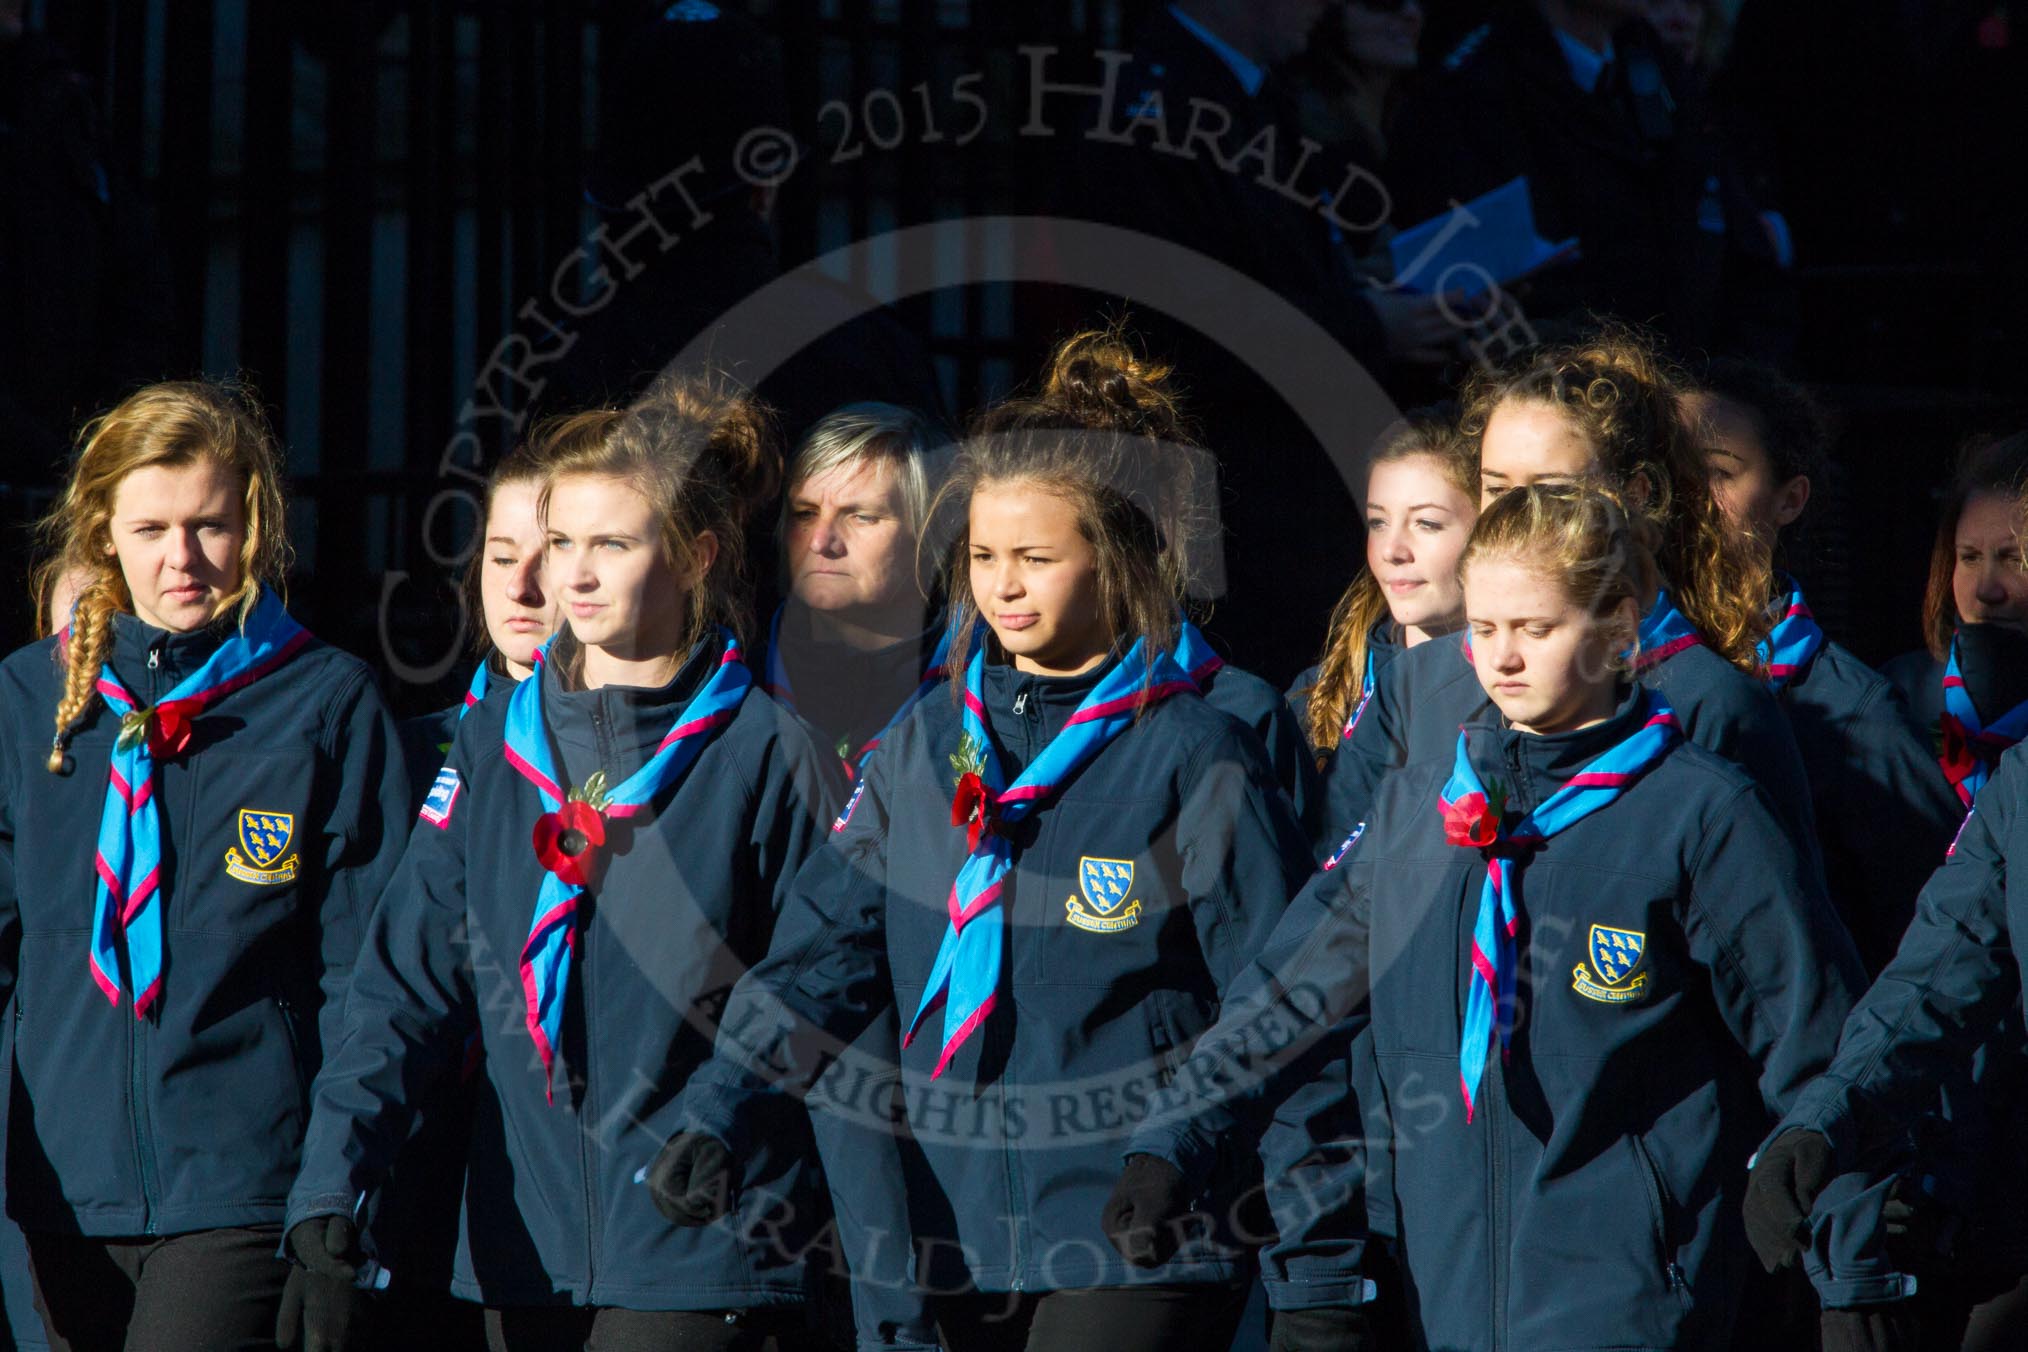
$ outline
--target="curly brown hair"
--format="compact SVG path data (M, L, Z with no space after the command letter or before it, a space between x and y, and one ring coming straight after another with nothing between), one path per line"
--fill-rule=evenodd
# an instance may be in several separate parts
M1730 529L1709 488L1707 467L1678 413L1680 378L1651 342L1630 328L1610 325L1574 342L1544 349L1494 373L1475 372L1465 387L1462 430L1479 443L1496 407L1509 400L1535 401L1558 409L1595 450L1595 478L1645 517L1658 531L1657 558L1665 588L1707 646L1751 675L1760 669L1756 648L1771 624L1767 603L1774 582L1768 544Z

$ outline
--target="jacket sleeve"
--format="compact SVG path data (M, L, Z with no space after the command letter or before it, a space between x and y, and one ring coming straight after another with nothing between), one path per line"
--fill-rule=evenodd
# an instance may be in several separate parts
M1375 678L1373 693L1349 737L1343 737L1323 770L1322 805L1313 839L1320 854L1334 847L1368 817L1382 781L1407 761L1407 715L1404 685L1407 663L1396 659Z
M1765 791L1769 803L1808 865L1821 880L1822 872L1809 779L1793 729L1774 696L1756 682L1742 679L1691 709L1689 729L1692 740L1739 766ZM1715 729L1704 729L1704 720L1714 720Z
M1771 1115L1779 1116L1831 1058L1843 1020L1864 987L1863 972L1848 934L1832 911L1811 868L1758 786L1743 786L1709 816L1691 869L1683 922L1690 955L1709 972L1717 1013L1760 1070L1760 1090Z
M848 1264L858 1345L864 1349L933 1349L938 1346L923 1294L914 1279L912 1238L900 1152L900 1121L879 1118L875 1105L900 1103L900 1074L893 1057L900 1037L891 1003L844 1049L828 1076L864 1076L869 1082L853 1111L833 1107L820 1081L805 1100L831 1199L838 1244ZM783 711L784 731L778 742L785 764L764 793L754 838L762 877L773 879L777 924L794 911L799 878L812 856L829 849L837 810L835 757L820 755L804 724Z
M1187 771L1176 829L1182 852L1182 881L1207 965L1222 994L1267 939L1290 898L1314 870L1309 846L1285 796L1272 779L1256 745L1236 729L1210 739L1194 753Z
M1783 1113L1833 1056L1840 1026L1864 987L1864 971L1848 933L1831 908L1810 861L1801 856L1760 788L1748 785L1710 816L1691 875L1684 924L1691 954L1710 974L1715 1006L1734 1036L1761 1069L1760 1088L1771 1118ZM1823 1303L1839 1307L1906 1296L1910 1285L1886 1254L1882 1209L1892 1179L1883 1174L1846 1172L1837 1179L1820 1211L1804 1266Z
M4 1016L18 977L21 927L14 860L15 850L14 804L17 791L15 784L22 762L13 744L13 719L0 716L0 1016Z
M1818 785L1819 828L1850 866L1849 875L1863 881L1860 896L1838 897L1869 971L1878 972L1892 956L1912 917L1916 898L1940 861L1964 815L1964 808L1942 774L1899 693L1883 682L1852 714L1841 733L1843 771L1832 784Z
M1291 1074L1311 1056L1328 1065L1334 1050L1309 1051L1317 1043L1356 1037L1367 1021L1369 917L1363 897L1354 889L1350 855L1334 869L1316 873L1281 913L1267 939L1225 985L1219 1018L1199 1039L1122 1153L1154 1155L1175 1165L1193 1187L1201 1186L1211 1173L1223 1140L1251 1140L1265 1115L1297 1088Z
M321 1214L367 1215L366 1200L383 1182L429 1085L450 1061L474 1022L471 943L465 902L468 829L474 807L462 734L454 743L441 775L457 776L458 788L441 823L426 819L413 830L394 877L371 912L343 1008L343 1037L334 1043L312 1088L312 1111L297 1178L288 1200L286 1227ZM493 954L489 961L515 962L518 954ZM408 788L396 778L395 794L405 801Z
M784 914L794 893L795 880L806 860L826 846L839 805L837 759L819 751L805 724L785 711L779 711L779 728L759 790L750 842L759 877L770 882L772 907L778 919Z
M1915 915L1896 954L1846 1020L1835 1058L1825 1072L1796 1099L1778 1130L1797 1126L1820 1132L1832 1141L1844 1163L1865 1162L1892 1148L1933 1096L1946 1068L1967 1060L2021 996L2020 972L2012 947L2006 904L2006 848L2015 835L2028 764L2018 752L2009 752L1964 822L1954 845L1919 897Z
M694 1072L679 1101L678 1130L707 1132L739 1152L746 1107L757 1096L779 1089L804 1096L894 997L886 957L886 825L883 752L870 760L842 813L832 824L832 844L811 853L788 885L768 954L738 979L727 998L711 1058Z
M361 667L325 730L328 790L319 814L325 825L324 889L316 920L319 948L322 1004L318 1021L319 1055L329 1055L337 1046L344 1027L344 1007L369 914L397 869L414 817L401 738L366 669Z

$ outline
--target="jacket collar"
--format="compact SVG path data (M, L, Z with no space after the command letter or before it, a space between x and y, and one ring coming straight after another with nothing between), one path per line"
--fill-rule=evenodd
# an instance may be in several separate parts
M1541 735L1523 732L1506 725L1505 720L1475 725L1467 730L1473 766L1488 783L1496 778L1509 787L1511 808L1525 812L1533 809L1601 754L1638 731L1647 718L1646 692L1636 684L1622 687L1615 713L1600 723L1569 732Z
M195 670L217 650L238 620L236 615L224 616L196 630L181 633L156 627L123 610L114 614L110 664L127 681L139 679L143 670L154 669L161 673L156 683L163 688Z

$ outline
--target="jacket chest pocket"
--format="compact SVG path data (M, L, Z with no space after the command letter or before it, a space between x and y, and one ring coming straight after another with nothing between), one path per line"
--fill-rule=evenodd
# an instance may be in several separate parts
M1529 907L1523 988L1524 1012L1529 1016L1531 1044L1537 1051L1584 1058L1601 1058L1615 1053L1663 1017L1682 985L1685 959L1671 898L1653 896L1638 880L1565 874L1537 891L1543 904Z
M289 740L253 752L214 747L188 764L179 837L185 844L169 915L171 926L251 934L263 930L284 910L292 908L306 875L321 869L321 830L311 819L318 766L314 748L307 741Z
M1011 968L1017 983L1114 987L1130 974L1158 966L1163 955L1181 945L1193 956L1198 952L1172 843L1150 835L1135 818L1145 821L1148 811L1129 805L1070 803L1060 805L1019 858L1010 878L1015 933L1010 936Z
M1472 933L1483 873L1476 865L1468 869L1447 860L1434 864L1378 859L1363 868L1359 881L1372 894L1369 963L1374 1047L1379 1052L1404 1052L1455 1058L1459 1048L1463 1002L1470 981Z

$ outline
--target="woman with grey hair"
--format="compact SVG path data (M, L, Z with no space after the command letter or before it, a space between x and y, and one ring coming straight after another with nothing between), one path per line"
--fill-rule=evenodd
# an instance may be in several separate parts
M883 403L846 404L815 424L790 461L778 533L787 597L772 619L763 669L768 692L804 718L839 755L849 779L878 744L881 734L941 678L945 635L933 597L937 558L919 556L927 517L945 459L946 438L932 421L914 410Z

